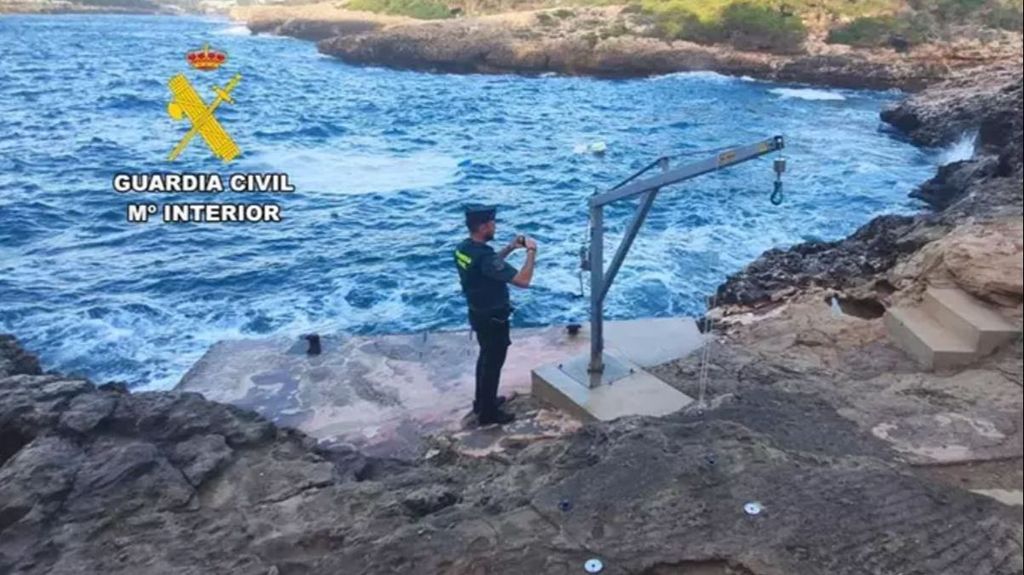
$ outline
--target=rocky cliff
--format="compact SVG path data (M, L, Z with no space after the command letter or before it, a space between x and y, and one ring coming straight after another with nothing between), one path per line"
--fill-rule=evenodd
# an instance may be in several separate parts
M948 69L938 61L895 61L876 54L843 53L784 56L739 51L723 47L711 47L680 41L668 43L660 40L629 35L606 38L583 34L554 37L539 36L532 31L484 21L450 22L394 27L367 34L339 35L322 40L317 46L320 51L350 63L463 73L554 73L608 77L646 76L677 72L710 70L730 75L789 82L803 82L837 87L916 88L941 78Z
M0 338L0 573L121 574L454 573L577 574L588 559L601 558L605 573L812 574L861 574L866 563L876 572L1020 574L1022 537L1019 523L995 501L903 471L892 452L818 399L762 386L707 414L690 411L659 419L630 419L587 427L563 439L524 444L500 457L469 459L442 447L414 465L367 459L347 450L320 451L300 433L277 428L253 414L185 392L128 393L123 388L38 372L38 364L9 337ZM768 384L782 372L791 382L799 375L763 362L754 377ZM757 514L744 505L757 501Z
M789 54L742 51L723 45L702 45L684 41L666 41L651 37L649 18L623 7L581 7L557 11L528 11L430 21L343 10L322 5L240 8L231 11L234 18L244 20L254 32L280 34L318 41L318 50L349 63L457 73L553 73L610 77L630 77L703 70L784 82L800 82L838 87L919 89L946 77L951 71L1020 58L1020 36L1007 35L998 42L988 44L969 41L925 45L899 51L891 48L866 49L826 44L819 39L807 42L804 52Z

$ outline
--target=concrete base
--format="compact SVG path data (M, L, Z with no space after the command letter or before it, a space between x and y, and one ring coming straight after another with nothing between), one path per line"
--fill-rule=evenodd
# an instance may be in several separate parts
M306 341L294 338L221 341L210 349L183 378L176 389L203 393L208 398L254 410L278 424L299 429L323 441L350 443L370 454L393 457L417 457L424 438L436 432L463 429L463 420L473 402L477 343L464 331L390 335L354 336L324 336L321 355L306 356ZM561 327L514 329L499 391L507 396L529 391L532 380L531 370L540 365L565 362L589 349L587 325L574 337ZM631 350L629 360L642 366L654 365L699 345L700 337L692 320L685 318L658 318L605 323L608 344ZM523 434L536 434L536 430L523 430Z
M691 318L665 318L606 323L606 352L604 356L605 370L600 374L588 373L589 353L580 354L567 361L550 363L532 371L531 394L583 420L609 420L631 415L661 416L680 410L694 400L643 369L683 357L702 346L703 338Z
M585 372L589 358L589 354L575 357L567 362L547 365L533 370L531 393L536 397L582 420L596 420L607 421L630 415L660 416L670 414L692 403L693 399L629 361L609 354L604 355L606 366L618 365L628 370L624 377L614 379L611 383L600 383L593 387L583 385L578 379L580 371Z

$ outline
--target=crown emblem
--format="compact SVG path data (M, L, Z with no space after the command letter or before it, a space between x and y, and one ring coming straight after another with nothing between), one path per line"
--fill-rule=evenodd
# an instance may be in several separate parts
M215 70L225 63L227 59L226 53L215 49L210 48L208 44L204 44L202 48L198 50L191 51L186 54L186 59L191 67L203 71L211 71Z

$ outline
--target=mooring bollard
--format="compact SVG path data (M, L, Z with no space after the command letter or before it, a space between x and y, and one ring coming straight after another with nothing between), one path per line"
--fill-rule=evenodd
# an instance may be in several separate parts
M321 342L319 334L309 334L304 336L308 343L307 354L312 356L321 354Z

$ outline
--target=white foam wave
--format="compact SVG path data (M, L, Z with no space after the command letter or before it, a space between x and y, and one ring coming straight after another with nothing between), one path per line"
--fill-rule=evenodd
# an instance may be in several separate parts
M214 33L218 35L235 36L248 36L252 35L251 29L244 25L233 25L219 30Z
M419 152L400 156L384 154L353 153L340 150L320 149L287 149L263 150L249 162L259 171L286 172L297 191L353 195L372 193L389 193L403 190L432 188L449 184L456 179L458 171L458 161L450 156L429 152Z
M959 161L967 160L973 157L975 152L977 136L976 132L963 133L958 141L950 145L939 153L937 160L940 165L945 165Z
M709 83L724 84L736 81L736 78L711 71L690 71L686 72L678 72L649 77L649 81L661 81L673 79L688 79L708 82Z
M784 99L798 99L810 101L842 101L847 98L840 93L833 91L808 88L775 88L768 91Z

